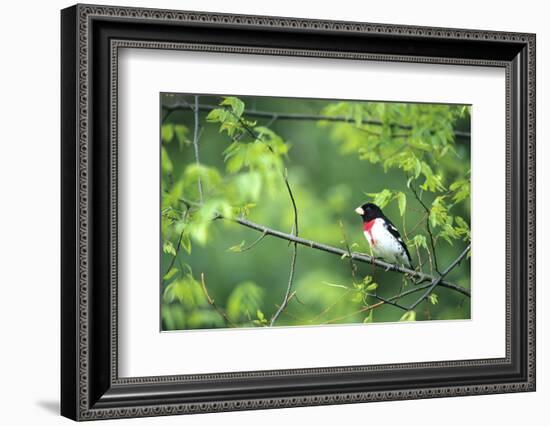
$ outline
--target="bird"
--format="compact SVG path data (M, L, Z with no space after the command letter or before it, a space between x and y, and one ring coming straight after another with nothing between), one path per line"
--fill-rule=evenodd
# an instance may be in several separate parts
M380 207L373 203L366 203L354 209L362 218L364 235L369 244L373 255L395 265L402 266L412 269L412 263L410 254L398 230L389 219L385 216Z

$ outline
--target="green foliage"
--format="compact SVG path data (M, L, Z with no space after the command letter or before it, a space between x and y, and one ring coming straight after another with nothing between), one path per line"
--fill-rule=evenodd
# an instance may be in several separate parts
M161 306L161 314L163 325L163 330L176 330L185 329L187 324L186 321L186 312L182 304L167 304L163 303Z
M426 236L422 234L416 234L409 242L411 245L417 248L422 248L426 250L428 250Z
M371 275L366 275L360 283L355 283L353 284L355 289L360 293L366 294L367 292L371 292L376 290L378 288L378 284L376 283Z
M416 312L414 311L406 311L401 317L399 321L416 321Z
M190 273L183 275L183 277L173 280L166 288L163 295L164 302L171 303L176 301L183 305L186 308L198 306L205 306L207 303L205 296L200 283L196 281Z
M462 203L469 203L470 195L469 164L461 160L455 145L454 126L458 119L469 115L469 107L445 105L336 102L325 107L323 113L329 116L347 118L351 122L341 123L322 121L320 125L330 128L333 140L340 145L342 154L358 154L359 158L374 163L381 163L386 171L395 168L402 170L408 178L407 187L412 184L429 193L433 193L435 197L429 214L431 226L437 229L437 236L452 245L454 241L470 237L463 224L457 225L451 209ZM373 202L384 208L391 200L397 199L401 216L404 216L407 205L407 197L405 193L392 191L391 188L383 188L380 192L367 194L373 198ZM451 159L455 165L454 171L445 163ZM456 170L456 164L464 165Z
M188 129L185 125L169 123L161 125L161 139L163 144L168 144L172 142L175 138L179 144L180 148L185 144L190 144L191 142L188 138Z
M167 254L171 254L173 256L177 256L176 249L171 241L167 240L165 240L163 246L163 252Z
M161 126L161 136L163 143L170 143L174 136L174 125L172 124L165 124Z
M173 267L163 276L163 280L166 281L170 281L170 279L174 277L179 271L179 269L174 267Z
M370 309L368 315L364 318L363 323L366 324L374 322L374 309Z
M414 258L413 264L433 275L433 251L428 226L433 234L438 263L444 268L470 240L470 149L468 140L456 141L455 129L466 130L470 117L470 106L340 101L294 100L276 98L228 97L217 98L200 96L201 103L218 105L209 111L199 113L201 139L194 141L195 113L190 110L172 113L160 128L161 146L162 326L164 330L227 327L267 327L286 289L290 256L288 244L269 236L256 243L261 234L219 218L249 217L255 222L286 232L294 230L293 208L284 181L286 173L299 211L300 236L348 250L363 252L367 250L359 219L352 210L367 199L379 205L399 229ZM364 322L407 321L468 317L470 306L457 296L441 290L441 296L433 293L415 311L405 312L387 304L376 307L376 295L395 296L409 281L365 265L353 264L346 255L343 259L304 248L299 253L293 288L295 294L276 324L281 325ZM251 117L251 109L335 117L339 120L286 121ZM461 285L469 286L469 265L463 265L455 277ZM413 293L400 301L406 305L419 296ZM201 150L200 163L195 160L194 144ZM197 278L208 273L208 285Z
M385 208L392 200L396 200L398 205L399 210L401 217L405 214L407 203L407 198L405 193L401 191L391 191L387 189L383 189L381 192L375 193L366 193L366 195L372 198L372 202L377 205L381 208Z
M381 208L384 209L394 196L394 195L391 191L387 189L383 189L381 192L377 193L367 193L365 194L372 198L372 202L377 205Z
M213 220L220 214L227 218L233 217L233 209L227 201L221 198L215 198L207 201L198 208L195 209L192 214L187 215L184 225L194 241L201 245L205 245L207 243L209 236L209 231L213 223Z
M400 214L402 216L405 214L407 201L406 195L402 192L398 191L400 192L397 192L396 196L398 203Z
M268 321L267 319L261 310L257 309L256 314L257 319L253 320L252 323L256 325L262 326L266 326L268 325Z
M251 321L254 314L261 321L263 315L260 310L265 292L261 287L251 281L247 281L237 285L231 293L227 301L227 316L234 322Z
M463 201L469 199L470 195L470 183L469 179L459 179L451 184L449 188L450 190L455 192L452 197L455 204Z

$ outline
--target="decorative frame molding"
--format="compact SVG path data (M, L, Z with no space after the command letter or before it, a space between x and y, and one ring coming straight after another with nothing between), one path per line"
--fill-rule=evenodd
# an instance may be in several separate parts
M82 5L77 5L62 11L62 380L62 414L76 420L159 415L360 402L526 391L535 390L535 36L531 34L300 19ZM507 240L506 279L506 358L442 362L211 374L205 375L119 378L117 364L117 125L118 49L123 47L209 51L248 54L308 56L344 59L490 66L506 68L506 192L507 200L506 223ZM406 375L410 372L425 372L433 385L411 387ZM313 33L331 41L333 49L325 49L299 37ZM203 31L209 27L227 32L233 38L216 42ZM232 394L224 393L223 385L237 379L243 383L242 389ZM452 384L472 373L477 379L466 385ZM248 32L266 36L256 45L247 37ZM336 378L342 383L338 391L326 391ZM403 46L414 47L415 55L405 54ZM297 377L309 386L296 386ZM487 377L480 376L480 368L486 369ZM380 372L389 377L382 382Z

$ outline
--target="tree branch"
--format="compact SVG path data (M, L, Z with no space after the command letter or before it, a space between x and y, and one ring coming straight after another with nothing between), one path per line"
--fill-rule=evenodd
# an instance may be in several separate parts
M245 109L243 113L251 117L270 119L273 120L298 121L320 121L339 122L354 123L357 121L353 118L342 116L332 116L317 114L309 114L283 113L267 111L262 111L250 109ZM169 112L165 116L165 120L172 111L189 109L189 103L185 102L176 102L170 105L163 105L163 108ZM384 124L381 120L363 119L360 124L366 125L383 126ZM201 111L209 111L219 107L218 105L202 104L198 106ZM388 124L392 127L404 130L412 130L412 126L395 123ZM470 132L460 131L454 131L455 137L470 138ZM402 137L405 135L396 135L396 137Z
M324 323L325 324L333 323L350 317L357 314L370 311L386 303L383 301L378 302L378 303L364 307L359 310L349 314L336 318L334 318ZM432 286L431 282L426 284L420 285L408 290L402 292L392 297L388 298L388 300L393 301L423 290ZM439 284L443 285L444 281Z
M426 229L428 233L430 240L430 244L431 246L433 259L436 272L441 275L438 265L435 248L435 241L431 230L430 223L430 209L426 205L421 199L414 186L412 181L409 186L416 199L426 212Z
M433 290L436 286L440 284L445 276L458 265L467 254L471 247L470 243L466 248L447 268L438 278L434 279L428 289L424 292L422 296L418 299L410 306L408 310L412 310L426 298Z
M282 232L256 223L240 217L232 218L225 218L218 213L213 219L226 219L237 223L241 225L280 239L288 241L314 249L337 255L341 257L349 256L348 252L342 249ZM427 281L433 282L436 277L422 272L410 269L375 258L368 255L352 252L351 259L361 262L371 264L388 271L392 271L402 273L418 279L417 284ZM442 279L439 285L456 291L466 296L470 297L470 291L463 287Z
M280 315L287 306L290 299L290 294L294 277L295 271L296 262L297 254L297 242L294 242L293 247L293 252L291 261L290 272L286 291L285 296L282 303L276 312L271 319L270 326L273 326L276 321ZM287 171L285 170L283 177L288 192L292 203L294 214L294 235L298 238L298 212L294 196L288 181Z
M353 281L356 282L358 281L356 275L357 271L357 267L353 261L351 248L347 239L347 235L342 220L339 220L339 223L341 230L343 238L343 242L345 246L348 255L350 268Z
M229 319L224 311L219 308L215 302L208 293L204 277L204 273L201 273L201 286L202 288L208 303L212 306L217 313L223 318L230 327L236 327L236 325Z
M247 251L251 249L261 242L265 237L267 235L266 233L262 233L258 238L247 246L241 249L240 247L237 251L239 253L241 253Z
M175 249L175 254L172 258L167 269L165 274L163 276L167 274L172 268L174 265L181 247L182 240L185 232L185 229L183 229L180 234L179 236L177 245ZM189 211L191 207L188 203L184 202L185 206L186 206L186 210L184 214L184 220L186 220L189 214Z
M218 213L211 220L225 219L249 228L274 237L299 244L310 248L337 255L342 258L350 256L348 252L339 248L282 232L248 220L242 217L237 217L227 218ZM429 274L407 268L396 264L392 264L366 254L351 252L351 259L379 267L387 271L392 271L402 273L417 279L417 285L427 281L432 282L437 278ZM461 286L442 279L439 285L456 291L466 296L470 297L471 294L469 290ZM198 203L180 198L180 201L187 205L201 207ZM413 292L423 289L430 285L425 286L418 286ZM393 297L389 299L395 300Z
M173 267L179 252L181 245L183 237L185 230L182 230L182 232L180 234L177 245L175 249L175 253L176 253L172 258L166 271L164 275L163 276L167 274Z
M194 99L195 104L194 109L194 133L193 142L195 158L197 166L200 166L199 153L198 145L199 133L199 96L195 94ZM198 189L200 202L203 203L203 196L202 183L201 178L199 172L198 179Z

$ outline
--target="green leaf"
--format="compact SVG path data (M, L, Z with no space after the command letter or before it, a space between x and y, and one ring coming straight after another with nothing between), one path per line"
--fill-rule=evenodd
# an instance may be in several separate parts
M442 229L442 231L437 235L440 237L444 239L451 245L453 245L453 240L459 239L460 235L459 234L453 226L452 227L454 218L451 216L447 217L447 218L445 223L441 225Z
M373 280L373 277L370 275L366 275L363 279L362 283L365 285L369 285Z
M391 191L387 189L385 189L380 192L376 193L364 193L369 197L373 198L373 203L377 205L378 207L383 208L390 202L393 195Z
M228 248L228 251L233 252L241 252L243 247L245 246L245 240L242 241L242 242L237 245L234 245Z
M454 204L456 204L469 198L470 196L470 181L466 179L460 179L449 186L450 190L455 192L452 197Z
M179 271L178 268L173 267L163 276L163 280L167 281L174 277L178 272Z
M184 232L182 235L181 240L181 247L189 254L191 254L192 248L190 237L188 232Z
M434 173L432 169L426 162L421 162L421 173L425 176L425 180L421 187L422 189L427 190L432 192L441 191L445 189L442 183L442 175Z
M445 196L439 196L434 199L431 207L429 216L430 224L434 228L439 225L441 226L446 223L449 216L448 213L448 209L444 201Z
M406 311L402 316L399 321L416 321L416 312L414 311Z
M163 252L170 255L175 256L177 255L176 250L172 242L168 240L164 242L163 247Z
M377 289L378 288L378 284L377 283L373 283L369 285L364 289L367 291L373 291Z
M398 192L396 195L398 201L398 205L401 217L402 216L405 214L406 209L406 205L407 201L406 196L403 192Z
M191 142L191 141L187 139L187 136L188 130L186 126L180 124L176 124L175 126L174 124L174 132L179 145L180 149L186 144Z
M170 143L174 136L174 128L173 124L165 124L161 126L161 138L164 143Z
M205 119L209 122L218 122L223 120L225 113L224 109L219 108L215 108L210 111Z
M411 241L411 243L416 247L421 248L428 249L427 245L427 241L425 236L421 234L417 234Z
M464 241L466 241L470 240L470 227L468 223L461 217L459 216L455 216L455 222L457 226L455 227L455 231L458 236L462 236Z
M161 148L161 167L163 172L170 174L173 172L173 165L167 152L167 151L163 145Z
M203 307L208 305L204 292L200 283L196 281L190 273L182 277L174 280L169 284L166 287L163 294L163 298L166 303L178 302L186 307L186 308L191 309L199 307Z
M243 114L245 106L244 102L243 102L239 99L235 97L225 97L221 103L219 104L221 105L225 105L230 106L234 114L238 116L239 118Z
M365 318L363 321L363 323L370 323L374 322L374 309L370 309L369 313Z
M429 300L432 305L436 305L438 302L438 295L435 293L433 293L428 296L428 298Z

